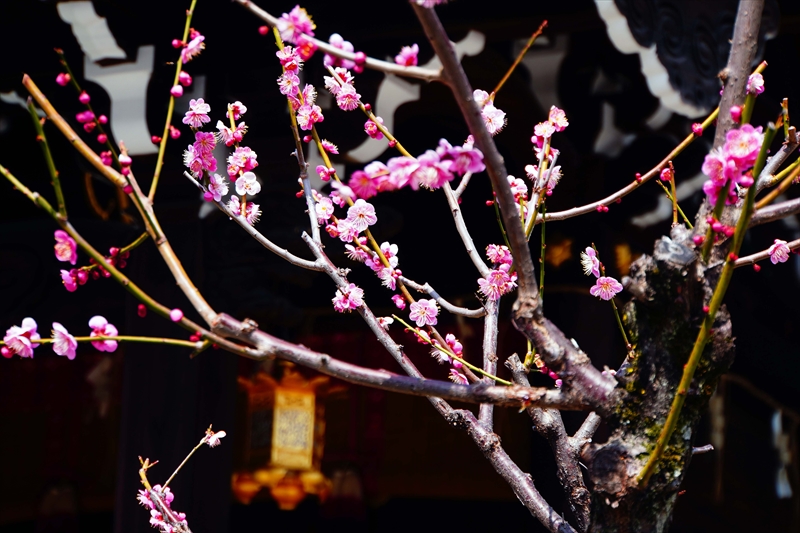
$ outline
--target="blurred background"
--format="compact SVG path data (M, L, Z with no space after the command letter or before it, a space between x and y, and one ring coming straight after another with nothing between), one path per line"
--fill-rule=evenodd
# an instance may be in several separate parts
M212 349L191 360L187 349L124 344L112 355L81 345L73 362L40 347L33 360L0 359L0 532L150 532L148 513L136 503L138 456L161 461L149 474L152 482L163 482L210 425L229 434L217 449L202 448L172 483L175 509L185 512L194 532L282 530L379 532L522 527L543 532L465 434L446 425L425 400L356 387L277 362L258 363ZM550 212L592 202L620 188L661 160L716 105L737 6L736 0L659 0L486 2L459 0L437 8L474 87L491 91L544 18L550 23L494 101L507 114L508 126L495 139L510 171L519 178L535 159L528 139L553 104L565 109L571 126L553 139L565 177L547 203ZM191 98L204 98L211 106L214 125L229 101L247 105L245 143L258 153L262 234L302 257L310 257L299 236L308 224L303 200L297 198L297 170L285 101L274 83L280 73L272 37L258 34L262 22L236 2L199 0L191 25L206 36L206 50L185 68L195 79L178 103L173 123L183 135L169 142L155 209L187 271L216 310L255 320L265 331L357 364L400 371L356 316L335 314L330 303L335 291L327 276L298 269L267 252L219 212L209 208L183 176L182 155L192 133L179 121ZM48 174L25 103L22 73L29 74L64 117L79 129L73 117L83 109L73 89L55 84L61 68L53 48L61 48L97 113L108 114L112 139L128 144L139 181L148 184L157 154L149 136L161 134L177 53L170 42L181 35L188 2L101 0L69 2L6 0L0 8L0 162L33 189L51 199ZM800 263L794 254L788 263L739 272L726 298L736 334L737 357L697 435L697 446L713 442L717 451L695 457L676 507L672 532L800 531L800 473L797 454L800 354L793 333L800 316L796 303ZM579 263L579 251L594 242L611 274L618 278L670 228L670 206L657 184L651 182L608 211L547 225L546 314L589 353L596 367L617 368L625 353L608 307L590 296ZM83 335L90 317L102 314L124 334L186 338L186 332L156 316L138 317L137 302L110 279L92 280L73 294L63 288L52 250L54 223L4 182L0 218L0 327L6 329L30 315L45 336L54 320ZM451 301L475 307L476 276L459 241L442 192L403 191L376 196L376 239L398 244L402 273L421 283L428 282ZM356 87L413 155L435 147L441 137L460 144L468 134L447 86L400 79L369 70L357 76ZM64 185L71 222L100 250L127 245L143 231L133 207L48 124L44 126ZM419 44L421 66L434 58L410 6L361 1L305 3L323 41L336 32L373 58L392 58L404 45ZM800 4L792 0L766 0L758 57L768 61L765 93L758 98L753 123L776 120L782 98L800 103L796 72L800 61ZM496 426L505 447L558 512L566 511L548 444L532 432L527 414L498 408ZM318 102L326 116L319 133L340 147L334 163L347 176L367 163L396 155L363 133L364 115L340 111L322 90ZM132 252L125 272L158 300L198 321L149 241ZM501 242L486 174L474 176L461 205L478 248ZM294 394L308 400L303 422L313 436L304 460L287 465L273 459L281 444L282 399ZM711 130L674 160L681 206L691 218L702 200L700 166L714 136ZM338 239L326 247L335 264L348 268L378 316L392 313L391 293L366 269L350 264ZM744 245L747 254L800 236L799 220L792 218L751 230ZM440 332L454 332L472 358L480 351L481 323L442 316ZM444 380L447 371L398 328L391 332L426 375ZM525 341L509 324L508 297L502 311L499 354L525 353ZM304 66L304 81L322 88L322 54ZM272 1L258 4L277 17L295 4ZM575 430L584 415L566 414L567 429ZM97 149L94 132L83 137Z

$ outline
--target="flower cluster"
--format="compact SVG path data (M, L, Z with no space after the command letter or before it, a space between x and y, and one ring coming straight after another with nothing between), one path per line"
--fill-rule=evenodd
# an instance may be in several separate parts
M701 171L711 179L703 185L703 190L708 196L712 204L716 204L719 194L725 194L727 205L733 205L736 201L737 197L734 185L749 187L753 184L754 178L750 170L757 159L763 140L762 127L755 128L748 123L739 128L729 131L726 136L726 142L722 147L711 151L705 158Z
M181 531L188 531L188 526L185 513L176 512L171 509L171 504L174 499L174 495L168 487L162 489L161 485L155 485L149 490L139 490L137 498L140 504L150 510L151 517L150 522L153 527L157 527L163 533L175 533Z
M345 290L337 289L335 297L332 300L335 310L341 313L348 312L359 307L364 304L363 299L364 291L351 282Z
M494 106L493 95L490 95L485 91L477 89L473 93L473 97L481 109L481 114L488 132L493 136L499 133L506 126L506 113Z
M108 140L107 136L102 130L102 125L108 124L108 117L105 115L96 116L89 105L91 98L89 94L85 91L81 90L68 73L59 73L56 78L56 83L62 87L67 85L72 82L75 88L80 91L78 99L80 103L87 107L87 109L76 114L75 118L77 122L81 124L86 133L92 133L97 127L101 130L96 139L99 144L106 144ZM110 167L111 161L110 156L107 162L104 158L104 164Z
M445 335L446 350L442 348L437 340L431 340L433 347L431 351L431 356L435 358L440 364L450 364L449 378L455 383L467 385L469 383L465 375L459 371L463 368L462 362L449 355L451 354L457 357L461 358L463 354L463 347L459 340L452 334Z
M623 287L615 278L607 276L594 248L588 246L580 255L581 259L581 263L585 276L594 275L597 279L596 284L590 288L590 294L607 301L612 299L618 293L622 291Z
M490 271L484 278L478 279L479 291L488 299L494 301L498 300L501 296L510 292L516 287L517 273L510 273L510 264L500 264L498 268Z
M69 292L75 292L79 285L83 285L88 281L90 276L94 279L102 277L110 278L110 274L91 257L89 266L60 271L62 282ZM62 230L56 230L54 235L56 240L54 248L56 257L59 261L69 262L74 266L77 262L77 245L74 239ZM112 246L109 250L109 255L105 259L113 266L124 268L130 255L130 251L122 251L118 248Z
M283 13L281 17L277 22L277 27L283 41L288 42L296 45L303 35L313 37L314 33L315 25L307 11L297 5L288 13Z
M4 345L0 351L3 357L10 358L15 354L23 358L32 358L36 347L41 343L41 336L37 333L38 326L34 318L26 317L22 322L21 326L13 326L7 330L3 340ZM76 357L77 341L62 324L53 321L51 342L54 352L60 356L65 356L72 361ZM113 337L118 335L117 329L101 316L95 316L88 322L92 330L90 337ZM107 340L92 341L92 345L99 351L114 352L117 347L117 341Z
M325 76L324 79L326 88L332 95L336 97L337 104L343 111L351 111L357 108L361 97L354 87L354 79L351 73L346 69L341 67L337 67L333 69L339 79L332 76Z

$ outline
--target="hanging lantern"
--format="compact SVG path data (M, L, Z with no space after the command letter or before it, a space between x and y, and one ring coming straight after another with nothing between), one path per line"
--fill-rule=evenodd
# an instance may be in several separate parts
M265 488L282 510L292 510L309 494L316 494L323 502L331 490L331 482L319 471L324 447L324 398L329 392L329 378L322 375L308 380L290 363L281 361L282 375L279 382L263 370L250 379L239 377L239 386L248 395L241 463L243 467L233 475L232 486L234 495L241 503L248 504Z

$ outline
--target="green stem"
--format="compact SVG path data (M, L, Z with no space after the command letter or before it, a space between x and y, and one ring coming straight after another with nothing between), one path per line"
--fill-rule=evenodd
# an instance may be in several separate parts
M80 336L73 337L76 342L84 342L103 341L108 340L113 341L130 342L152 344L163 344L189 347L194 349L198 349L202 345L201 341L196 342L178 339L152 337L132 336ZM49 344L55 341L51 338L42 338L34 344ZM0 345L5 345L4 341L0 341Z
M37 135L37 141L39 141L51 179L51 183L55 192L59 213L65 220L67 217L67 212L63 193L60 182L59 175L52 156L47 139L44 132L42 123L36 112L36 109L30 97L28 99L27 106L35 127Z
M664 191L670 201L670 202L674 202L674 205L686 224L687 224L688 228L693 229L693 225L680 207L677 201L673 201L673 196L667 188L660 180L654 180Z
M397 315L392 315L396 320L402 324L408 329L415 332L419 338L424 340L439 351L443 352L453 359L461 363L473 371L504 385L511 386L512 383L487 372L463 359L444 347L447 344L441 345L439 342L435 343L426 335L420 335L420 330L410 325Z
M166 145L169 134L169 130L175 105L175 97L170 94L165 124L160 142L156 165L148 197L152 203L155 195L163 165ZM181 42L186 43L189 34L191 21L197 0L192 0L190 7L186 13L186 18L184 30ZM180 55L176 63L176 70L173 83L173 87L179 83L179 78L183 64L182 58Z
M132 242L126 246L120 249L120 253L128 252L136 248L144 242L149 236L148 232L144 232Z
M640 486L646 485L655 470L657 464L676 428L687 394L705 347L709 340L712 327L718 311L731 280L735 267L735 263L754 209L756 189L755 184L749 188L742 211L738 219L730 251L724 263L720 277L709 304L709 310L703 322L684 370L666 420L653 450L647 462L636 478ZM753 168L753 175L757 177L764 166L769 146L776 133L775 125L770 123L767 130L757 159Z
M612 297L611 301L617 323L624 340L627 350L630 351L632 347L627 337L620 315L614 299Z
M755 100L755 95L748 93L745 98L745 102L742 109L741 120L741 125L747 124L750 122L753 111Z
M703 262L707 262L714 243L712 225L708 223L708 225L702 250L702 258ZM714 207L713 215L714 219L719 220L721 216L728 194L721 190Z

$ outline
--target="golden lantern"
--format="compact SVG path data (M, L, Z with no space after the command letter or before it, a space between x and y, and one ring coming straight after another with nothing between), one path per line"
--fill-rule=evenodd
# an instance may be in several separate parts
M292 363L281 362L282 375L279 381L266 372L261 371L251 378L238 378L240 388L247 394L247 408L242 433L244 437L240 462L242 467L233 474L232 483L233 494L242 504L248 504L266 488L282 510L292 510L309 494L315 494L323 501L330 492L331 482L319 471L324 445L325 422L323 398L330 393L328 376L318 376L307 380Z

